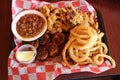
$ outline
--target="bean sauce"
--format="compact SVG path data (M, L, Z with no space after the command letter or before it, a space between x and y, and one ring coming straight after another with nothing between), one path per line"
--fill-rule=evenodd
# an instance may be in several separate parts
M23 16L22 16L18 22L17 23L17 31L19 35L25 38L30 38L35 36L39 34L41 31L43 27L45 22L44 22L43 18L42 18L39 16L35 14L27 14Z

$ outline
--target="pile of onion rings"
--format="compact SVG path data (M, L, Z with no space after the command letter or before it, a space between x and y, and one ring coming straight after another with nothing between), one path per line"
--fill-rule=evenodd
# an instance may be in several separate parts
M64 66L73 67L71 66L78 65L85 65L87 64L100 65L105 61L103 60L107 59L111 62L113 69L116 65L114 59L112 59L108 54L107 56L108 50L108 49L105 43L102 42L102 38L104 35L105 34L101 32L97 32L93 27L84 25L80 25L82 26L77 26L70 30L70 34L69 39L64 48L62 54L63 61L62 62Z

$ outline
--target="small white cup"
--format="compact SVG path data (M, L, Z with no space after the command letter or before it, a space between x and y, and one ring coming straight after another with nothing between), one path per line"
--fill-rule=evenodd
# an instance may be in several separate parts
M17 50L15 55L17 60L21 63L25 64L29 64L33 62L34 61L37 54L36 48L33 46L29 44L25 44L25 45L20 46ZM22 61L17 58L19 55L19 53L16 53L21 51L33 51L34 53L34 55L30 60L26 61Z

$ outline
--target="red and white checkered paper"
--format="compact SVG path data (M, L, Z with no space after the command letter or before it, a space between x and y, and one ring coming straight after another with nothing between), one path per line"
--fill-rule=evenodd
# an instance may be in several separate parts
M109 61L106 60L102 65L98 66L94 66L90 64L89 65L79 66L71 67L73 68L64 67L61 63L53 61L52 59L49 59L42 62L34 62L30 64L21 64L18 62L16 60L14 56L15 56L15 51L19 48L17 47L21 46L21 41L14 37L14 39L16 46L11 52L8 59L8 79L11 80L52 80L58 76L58 75L62 74L66 74L78 72L86 72L99 73L103 72L112 68L112 67ZM14 18L16 14L18 14L20 11L30 9L36 9L42 6L42 5L46 5L53 4L55 8L59 7L63 7L72 5L77 8L81 9L81 10L85 12L87 11L96 13L95 12L95 11L93 7L87 2L84 0L65 1L56 2L54 3L50 3L38 0L12 0L12 18Z

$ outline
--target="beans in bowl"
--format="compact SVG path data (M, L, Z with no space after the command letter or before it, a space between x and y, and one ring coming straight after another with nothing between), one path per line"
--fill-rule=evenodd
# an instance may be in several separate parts
M35 14L26 14L20 18L17 23L17 28L16 28L19 35L25 38L30 38L35 36L39 34L41 31L43 27L45 22L43 18Z

